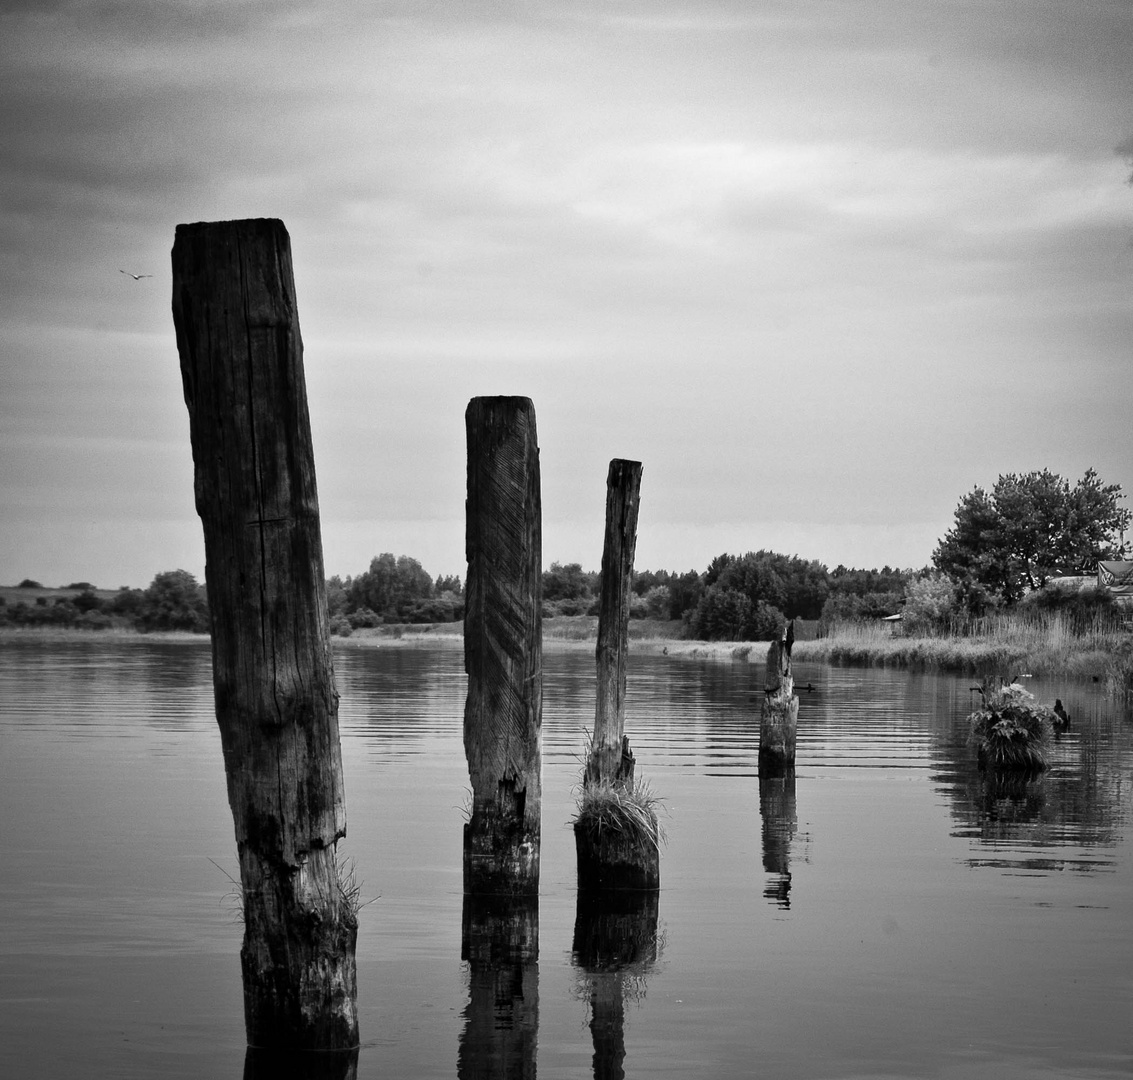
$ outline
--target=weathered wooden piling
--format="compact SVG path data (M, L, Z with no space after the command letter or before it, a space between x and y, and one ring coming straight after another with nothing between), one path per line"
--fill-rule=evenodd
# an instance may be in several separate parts
M580 889L659 889L658 821L649 800L635 788L635 759L624 731L628 649L628 628L642 469L641 462L613 459L608 470L605 535L603 552L597 650L597 684L595 725L586 761L581 803L574 824Z
M608 467L605 533L601 570L601 587L596 655L597 677L595 723L586 770L586 783L621 782L632 788L634 776L634 759L624 735L628 650L628 631L642 470L641 462L613 459Z
M760 773L773 773L793 764L795 760L797 721L799 702L795 695L791 665L791 648L793 641L793 623L778 640L771 643L767 656L764 688L765 694L761 708L759 762Z
M458 1080L496 1080L500 1078L534 1078L536 1074L536 1052L538 1037L538 896L505 895L479 896L465 895L462 918L462 958L469 966L469 998L458 1049L457 1072Z
M173 250L173 312L194 462L196 505L203 526L212 639L214 692L239 858L245 931L241 953L247 1039L255 1047L341 1051L358 1045L355 954L358 906L336 863L336 843L346 832L345 803L315 475L289 239L283 223L274 219L178 225Z
M466 410L468 460L466 522L467 579L465 593L464 646L468 686L464 722L464 742L472 790L472 809L464 831L464 889L467 894L538 894L540 842L542 676L542 636L541 493L535 411L530 399L518 397L474 397Z

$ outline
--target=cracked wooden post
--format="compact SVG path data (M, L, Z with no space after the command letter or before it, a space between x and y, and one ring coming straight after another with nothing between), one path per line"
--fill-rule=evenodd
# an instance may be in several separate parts
M466 522L467 580L465 594L464 647L468 686L464 722L464 742L472 790L472 813L464 831L464 889L466 894L538 895L539 879L541 783L542 638L541 493L535 413L531 399L516 397L480 397L472 399L466 411L468 459Z
M635 760L624 732L629 616L642 469L641 462L613 459L608 469L605 536L602 563L598 640L596 651L597 681L595 725L587 757L582 796L574 827L580 889L659 889L659 863L657 819L648 799L635 790Z
M764 688L765 694L761 709L760 727L759 770L761 774L775 774L794 764L799 702L793 691L793 678L791 668L791 648L794 640L793 620L778 641L772 641L768 651Z
M331 659L316 484L289 239L283 223L274 219L178 225L174 242L172 307L194 460L196 505L203 526L212 639L214 691L239 858L245 931L241 955L248 1045L276 1049L344 1050L358 1046L355 952L358 909L336 865L336 843L347 832L337 712L338 700Z

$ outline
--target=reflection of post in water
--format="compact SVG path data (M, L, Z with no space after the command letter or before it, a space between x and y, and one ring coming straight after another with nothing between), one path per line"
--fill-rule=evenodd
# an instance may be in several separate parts
M659 892L653 891L624 891L593 893L579 890L572 954L573 963L582 971L591 1012L590 1025L594 1049L593 1066L595 1080L622 1080L625 1074L624 1011L626 997L644 997L645 976L658 955L657 925Z
M357 1047L349 1050L329 1052L325 1051L292 1051L268 1050L249 1047L246 1052L243 1075L243 1080L356 1080L359 1051Z
M784 909L789 909L791 881L790 864L790 848L797 826L795 783L795 768L791 765L779 770L761 770L759 778L759 790L764 871L771 877L764 889L764 896Z
M538 1030L538 897L464 896L462 939L462 957L469 967L469 1002L464 1014L465 1023L458 1050L458 1077L462 1080L496 1080L500 1078L533 1078L536 1074L536 1050Z

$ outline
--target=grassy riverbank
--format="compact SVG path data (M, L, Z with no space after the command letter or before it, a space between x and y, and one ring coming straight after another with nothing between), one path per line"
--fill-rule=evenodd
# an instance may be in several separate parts
M1054 674L1105 681L1114 690L1128 689L1133 673L1133 635L1101 623L1075 628L1070 620L1058 614L1003 615L983 619L964 636L895 636L879 624L852 624L836 627L833 633L816 641L796 643L795 659L848 665L897 667L962 671L975 673L994 672L1009 676L1017 673Z
M1099 624L1076 630L1062 615L1003 616L983 620L964 635L918 636L894 635L882 624L847 624L836 627L827 637L794 643L794 660L852 666L885 666L921 670L932 669L974 673L1057 675L1101 681L1112 691L1133 697L1133 634ZM631 651L680 657L763 663L767 653L767 642L703 642L679 638L680 621L632 620L630 624ZM336 643L354 648L407 646L428 643L458 647L462 644L462 623L393 624L356 631L349 638L335 638ZM53 640L92 637L144 638L200 640L202 635L183 633L141 634L131 629L88 630L48 627L24 628L2 627L0 638ZM598 617L576 616L544 620L544 646L553 649L594 649Z

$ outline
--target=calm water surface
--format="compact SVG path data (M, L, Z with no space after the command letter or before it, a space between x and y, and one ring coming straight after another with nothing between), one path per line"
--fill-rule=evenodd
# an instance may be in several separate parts
M633 656L626 724L643 774L666 803L658 911L622 923L638 935L611 965L576 947L572 792L593 710L594 670L590 651L548 651L545 658L543 841L538 961L502 975L462 960L461 828L469 795L460 733L465 681L459 647L342 648L336 655L352 855L367 898L358 941L362 1077L456 1077L491 1038L511 1038L540 1076L851 1078L1089 1078L1133 1075L1133 721L1091 685L1031 682L1040 701L1061 697L1075 719L1044 779L1018 791L989 788L964 741L970 679L798 665L796 678L817 688L802 695L795 776L761 783L757 774L759 664ZM211 688L208 644L89 640L0 642L0 1077L241 1077L244 1060L238 921L229 877L237 872Z

